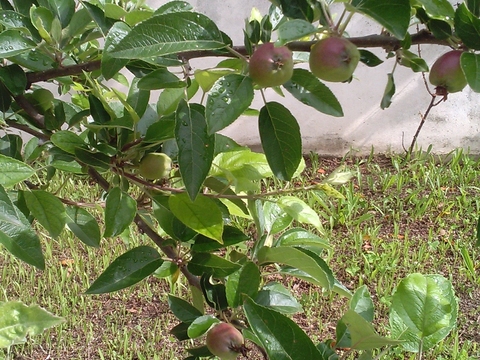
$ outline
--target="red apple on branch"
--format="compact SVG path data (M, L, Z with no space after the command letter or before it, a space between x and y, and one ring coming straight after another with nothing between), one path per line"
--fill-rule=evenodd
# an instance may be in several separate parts
M261 87L267 87L280 86L289 80L293 74L293 63L292 52L285 46L276 47L272 42L262 44L258 47L249 60L249 75L254 82Z

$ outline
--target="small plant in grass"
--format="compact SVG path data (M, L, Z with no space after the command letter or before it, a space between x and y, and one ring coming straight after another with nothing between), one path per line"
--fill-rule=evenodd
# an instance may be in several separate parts
M245 27L244 45L233 44L209 17L194 11L188 2L172 1L154 10L138 2L42 1L31 3L2 0L0 23L0 109L6 134L2 139L0 159L0 243L15 256L41 270L46 267L40 240L32 226L42 225L48 237L56 239L66 228L87 246L100 247L102 238L122 236L133 224L152 241L132 248L112 261L100 276L85 287L88 295L122 290L152 275L168 278L172 284L182 275L191 287L191 301L170 295L168 305L179 321L170 331L178 340L201 339L208 344L194 348L185 341L190 360L215 355L232 358L255 348L268 359L336 359L354 354L366 359L383 356L392 346L421 355L445 337L456 324L457 306L451 283L440 275L413 273L398 281L390 305L388 336L381 335L373 328L374 310L368 288L348 289L339 282L325 259L334 251L325 236L323 223L316 211L298 196L307 193L326 208L333 198L344 205L338 216L332 212L331 223L352 224L357 206L353 189L345 197L334 186L348 184L354 173L340 168L320 183L303 185L298 179L304 169L300 127L293 113L281 103L270 100L266 86L281 94L284 90L302 104L333 116L343 116L342 106L328 87L317 78L338 82L350 79L359 61L373 67L383 61L364 48L384 46L393 65L380 106L386 110L395 92L394 73L397 66L406 66L417 72L429 71L426 62L408 49L410 45L433 44L461 49L454 77L464 74L469 87L479 92L477 61L480 37L475 36L480 5L469 0L455 9L446 1L435 7L428 2L407 0L348 2L335 23L328 1L273 2L268 14L253 12ZM271 275L300 278L330 294L334 293L349 299L348 307L338 320L335 337L314 342L290 316L303 310L291 291ZM59 196L50 181L60 174L87 178L102 187L103 196L88 204ZM263 153L256 153L219 133L243 115L257 115ZM372 17L387 33L344 40L345 31L353 14ZM9 308L0 319L0 338L15 339L1 344L10 347L18 338L44 329L21 329L16 336L11 336L11 318L23 313ZM336 64L317 64L326 54L313 44L326 34L342 44ZM228 324L232 337L221 347L207 335L221 328L218 322ZM214 68L192 70L190 59L211 56L222 58ZM53 98L53 93L39 85L46 80L58 87L58 93L70 96L68 101ZM307 58L294 53L315 51L309 62L312 72L293 63ZM412 13L425 27L408 34ZM446 94L435 93L422 121L422 125L439 95L446 101ZM101 226L90 210L91 205L103 210ZM129 87L126 93L108 85L111 79ZM264 101L258 110L251 108L256 91ZM26 144L12 129L34 136ZM234 225L235 218L243 218L249 231ZM261 182L271 181L278 187L266 191ZM338 75L328 79L323 73L341 68ZM129 83L122 71L129 71L135 78ZM369 264L378 260L373 253L365 258ZM418 202L419 214L429 203ZM344 265L352 274L362 270ZM192 100L202 91L201 101ZM23 317L13 319L22 326ZM58 321L51 317L48 327ZM152 90L161 90L155 99Z

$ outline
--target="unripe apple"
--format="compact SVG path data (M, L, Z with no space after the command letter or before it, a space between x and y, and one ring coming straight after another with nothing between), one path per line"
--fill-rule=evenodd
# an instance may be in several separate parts
M169 173L172 168L172 161L169 156L163 153L149 153L144 156L140 162L139 167L139 171L141 175L147 179L152 180L160 179L166 177Z
M212 354L218 357L222 360L235 360L239 354L246 356L247 349L244 344L244 339L242 333L229 323L217 323L207 332L206 341L207 347Z
M436 86L436 91L438 95L445 95L448 93L453 93L461 91L468 84L460 64L460 57L463 51L457 50L452 50L439 57L432 66L429 75L429 80L431 84Z
M333 82L343 82L349 80L357 66L360 59L360 53L355 45L345 38L331 36L333 37L323 38L313 45L310 52L309 61L310 70L314 75L323 80Z
M267 87L280 86L292 78L294 65L293 63L292 52L285 46L275 47L273 43L269 42L263 44L258 47L249 60L249 74L252 80L261 87Z

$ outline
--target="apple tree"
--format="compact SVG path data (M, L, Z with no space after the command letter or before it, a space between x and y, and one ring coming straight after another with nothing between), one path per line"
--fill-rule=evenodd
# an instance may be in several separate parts
M430 108L466 86L479 93L480 1L469 0L453 5L446 0L361 0L339 1L315 0L274 0L265 15L255 9L245 23L243 44L235 44L208 16L196 12L187 1L171 1L154 10L140 1L98 0L0 0L0 107L4 134L0 151L0 242L5 250L38 269L46 268L40 238L33 225L42 226L50 237L57 238L62 231L70 231L87 246L102 246L102 238L116 237L132 225L151 239L151 245L135 246L112 262L97 279L84 286L88 295L119 291L155 274L187 282L192 292L188 300L170 295L169 306L179 320L170 331L180 341L207 337L205 345L188 349L191 360L216 355L228 360L247 355L253 345L268 359L337 359L342 348L361 353L364 360L396 346L419 354L441 341L455 325L458 307L450 282L438 275L410 274L399 282L390 309L390 338L379 335L373 327L373 303L366 288L349 289L338 281L325 259L330 248L319 215L297 195L307 192L317 196L342 197L335 187L349 181L353 173L340 169L320 183L307 186L295 185L305 166L302 156L302 138L297 120L284 104L268 99L267 87L330 116L343 116L342 106L328 86L328 82L343 82L347 88L359 62L373 68L385 60L423 75L430 69L417 50L424 44L435 44L445 50L427 76L435 88ZM299 310L297 299L282 283L268 280L272 272L302 279L328 292L349 298L349 307L338 321L335 338L314 343L289 316ZM48 184L57 174L90 179L105 191L105 199L98 199L104 219L99 225L87 207L57 196ZM263 151L259 154L220 133L242 116L256 117ZM348 39L349 21L354 16L362 16L381 25L382 32ZM395 70L385 76L387 83L380 107L386 110L395 96ZM190 60L208 57L219 60L214 67L192 68ZM0 344L7 347L19 340L0 327L0 334L10 340ZM256 230L248 233L235 223L241 217ZM266 192L262 185L274 179L279 189ZM386 49L383 60L367 49L374 47ZM256 94L264 101L260 108L251 107ZM0 322L20 326L13 317ZM434 307L437 302L448 303L449 307ZM14 313L6 307L2 317Z

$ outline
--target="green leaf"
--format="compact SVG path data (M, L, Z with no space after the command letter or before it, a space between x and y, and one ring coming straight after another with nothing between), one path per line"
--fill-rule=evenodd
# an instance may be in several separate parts
M421 58L417 55L407 50L403 49L402 52L401 59L400 61L401 65L411 68L414 72L428 72L429 68L427 64L424 59Z
M365 285L360 286L355 292L353 296L350 300L350 309L353 310L367 321L372 322L374 318L374 305L367 287Z
M209 69L205 70L201 69L195 69L194 74L195 78L200 86L204 92L208 92L210 90L217 80L228 74L232 74L232 70L228 69ZM208 102L207 105L208 107Z
M258 305L248 297L244 305L245 314L251 329L259 340L262 346L266 351L270 359L287 359L291 360L322 359L319 352L307 334L292 320L286 316L274 310Z
M25 191L24 194L27 205L32 214L38 221L50 234L53 238L57 238L65 227L65 208L62 202L57 197L50 193L42 190L32 190L30 191Z
M306 36L314 34L318 29L310 23L312 22L301 19L294 19L289 21L281 23L277 29L278 35L278 41L279 45L283 45L289 42L300 39Z
M264 247L258 251L258 261L260 265L271 263L278 263L290 266L303 272L309 276L318 284L328 290L331 290L333 286L333 278L330 272L328 272L317 262L318 261L303 250L291 247L278 247L274 248Z
M187 191L191 199L195 199L207 176L213 160L215 147L214 145L215 137L207 133L207 126L205 118L203 114L203 109L200 105L190 107L188 103L182 99L178 106L176 114L175 137L179 151L178 156L178 162L181 175Z
M207 332L212 325L220 322L221 321L214 316L212 315L203 315L203 316L196 318L189 326L187 331L188 337L193 339L201 336Z
M168 203L168 196L155 196L153 206L154 211L153 213L163 231L173 239L184 242L192 240L198 234L193 230L188 227L184 224L171 212Z
M259 117L259 129L262 146L269 164L275 176L282 180L288 181L291 179L298 167L302 158L302 149L300 129L297 121L290 111L281 104L276 102L268 102L262 107Z
M418 4L422 6L429 17L434 19L443 20L447 19L452 20L454 17L454 9L451 3L447 0L411 0L412 5Z
M387 1L379 0L352 0L351 4L355 9L357 11L369 16L378 22L396 37L401 40L405 37L409 26L410 20L411 5L409 0L391 0Z
M470 12L465 3L461 3L456 10L454 19L456 35L461 39L465 46L471 49L480 50L480 19L475 16Z
M0 154L0 184L4 187L11 187L16 184L32 176L36 172L31 167L23 162L7 156Z
M223 222L222 214L215 201L200 194L193 202L186 193L181 193L169 196L169 203L170 209L175 216L187 226L199 233L222 244Z
M0 10L0 24L4 26L6 30L7 29L14 29L22 31L26 34L31 34L34 38L39 40L39 36L38 32L31 22L29 18L17 12L10 10Z
M341 105L338 100L328 87L318 80L310 71L303 69L294 69L293 75L291 79L282 86L288 91L298 100L304 104L310 106L323 113L334 116L340 117L344 115Z
M128 59L117 59L112 57L109 52L131 31L130 27L126 24L124 22L118 21L111 27L105 39L104 51L102 55L101 70L102 74L106 80L110 79L116 75L129 61Z
M249 261L242 265L241 269L229 275L226 284L226 294L228 303L230 307L235 308L243 304L244 296L247 296L253 298L257 295L261 280L261 274L256 264Z
M221 199L224 201L230 201L243 211L244 214L248 215L248 209L245 203L241 198L235 197L236 193L231 189L229 185L221 181L214 177L208 177L205 182L204 185L219 194L223 194L228 195L233 197L226 199ZM218 143L216 140L216 144Z
M383 63L383 61L376 56L376 55L369 51L364 49L359 49L360 55L360 61L366 65L370 67L374 67L379 65Z
M192 251L199 252L211 252L242 242L249 240L250 238L239 229L233 226L225 225L224 230L222 236L223 244L204 236L200 234L195 237L195 242L192 246Z
M191 273L195 275L201 276L205 274L209 275L216 278L223 278L227 276L240 269L241 265L238 264L225 259L222 257L209 253L199 253L194 255L188 264L188 268Z
M41 334L47 329L62 323L64 319L53 315L37 305L32 305L28 306L18 301L11 301L7 302L0 302L0 348L7 348L13 345L22 343L27 341L27 336L32 337Z
M141 78L138 84L138 89L148 90L152 90L170 88L185 88L187 85L187 83L176 76L165 68L161 68L153 71Z
M480 92L480 55L472 53L464 52L461 56L460 60L462 69L466 77L468 85L472 88L472 90L476 92Z
M466 3L469 10L477 17L479 17L480 15L480 1L478 0L467 0Z
M131 286L137 283L153 273L156 269L162 265L163 261L156 249L148 246L139 246L126 252L114 260L107 268L91 285L85 293L88 294L99 294L117 291Z
M317 252L320 249L325 249L332 250L332 246L329 244L328 240L323 239L307 230L302 228L293 228L288 230L280 236L275 244L277 246L284 246L303 247L309 249L316 249Z
M0 68L0 81L2 82L12 95L16 96L24 93L27 86L27 78L25 73L19 65L15 64L11 64Z
M4 189L0 184L0 207L2 210L0 213L0 242L8 251L21 260L42 270L44 269L45 265L40 241L25 215L14 205Z
M269 234L273 235L278 233L288 227L292 223L293 219L289 214L284 211L278 204L274 202L266 201L263 206L263 210L265 225L265 231Z
M97 24L101 31L104 36L106 36L110 28L114 25L115 21L116 20L106 17L104 11L97 6L87 2L82 2L83 5L87 10L92 20Z
M102 170L106 170L110 169L110 157L102 152L95 152L86 150L82 148L77 147L73 150L75 151L75 156L81 162L86 164L97 168Z
M224 283L212 283L211 280L213 280L209 274L202 274L200 281L203 295L207 304L211 307L217 310L223 310L228 308L228 303L226 298L225 287Z
M31 49L35 48L36 44L32 40L25 38L16 30L5 30L0 33L0 58L7 58L15 56L31 50Z
M2 112L6 112L9 110L12 103L12 98L9 92L9 91L1 81L0 82L0 111Z
M173 13L161 14L153 16L134 27L131 32L120 41L110 52L111 57L132 59L145 58L160 56L182 52L196 50L208 50L219 49L225 47L222 35L212 20L201 14L190 12L175 12Z
M170 294L168 296L168 302L170 309L177 318L181 321L185 323L192 323L194 320L203 315L199 310L188 302L183 299Z
M60 21L62 28L65 28L70 22L75 12L75 8L76 4L74 0L48 0L43 2L42 6L47 6L50 10Z
M477 240L475 245L478 247L480 247L480 216L477 222L476 234L476 238Z
M393 96L395 93L395 85L394 80L393 73L389 73L388 75L387 73L387 83L381 102L381 108L384 109L388 108L391 104L391 100Z
M293 196L283 196L277 202L280 207L291 216L296 220L301 223L305 223L310 224L316 227L319 231L323 232L323 227L320 221L318 214L309 206L303 201L297 197Z
M75 154L75 148L85 148L86 146L85 141L72 131L66 130L62 130L52 134L51 139L50 139L54 145L66 152L71 154Z
M218 79L208 93L206 109L206 118L208 130L208 134L213 134L234 122L251 104L254 96L253 85L252 80L247 76L236 74L229 74Z
M425 351L434 347L447 336L456 324L458 308L458 301L455 295L453 287L450 281L439 275L423 275L415 272L403 279L397 287L393 296L390 314L389 318L392 336L405 341L402 345L405 350L413 352Z
M389 345L396 345L402 343L402 341L390 339L379 335L376 333L371 323L366 320L360 315L350 308L342 317L338 322L346 325L351 337L351 348L358 350L369 350L378 348Z
M169 2L159 7L155 12L157 14L164 14L174 12L183 12L193 10L193 8L191 4L187 2L183 1L169 1Z
M291 293L290 291L281 284L275 282L271 282L262 287L262 288L258 293L254 300L258 304L267 307L271 308L277 311L287 315L292 314L303 312L302 306Z
M105 226L104 237L110 237L118 235L124 231L132 222L136 214L137 206L136 201L126 193L122 191L118 186L110 190L106 198L105 209Z
M52 31L53 27L54 17L53 13L47 8L43 7L42 6L38 7L33 4L30 10L30 16L32 23L35 27L42 38L49 44L53 44L55 42L52 38Z
M313 9L310 4L307 0L280 0L279 2L281 6L282 11L284 15L290 18L297 19L302 19L307 21L311 23L314 18L314 13Z
M86 210L82 208L75 206L68 206L66 210L66 224L73 233L76 236L85 244L89 246L98 247L100 243L101 235L100 229L96 219Z
M162 116L158 121L152 124L148 127L144 138L144 142L153 143L162 142L166 140L173 139L175 136L175 118L172 116Z
M90 109L90 113L95 122L99 124L104 124L110 121L111 119L110 115L105 108L101 100L94 95L89 93L88 98Z

